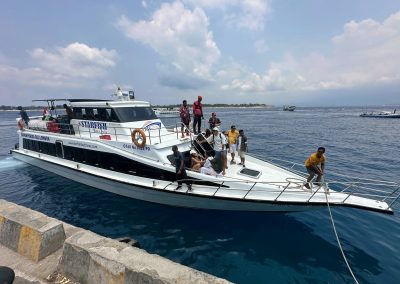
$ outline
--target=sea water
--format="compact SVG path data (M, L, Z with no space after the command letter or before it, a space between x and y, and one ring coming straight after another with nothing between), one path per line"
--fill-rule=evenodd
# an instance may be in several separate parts
M50 216L112 238L128 236L139 241L143 249L196 269L239 283L353 283L352 278L342 257L332 229L327 208L295 213L241 212L212 211L178 208L139 201L98 190L58 176L44 170L24 164L10 157L9 151L17 141L16 112L0 112L0 198L37 210ZM363 108L299 108L292 112L285 112L279 109L224 109L205 109L205 118L214 110L222 121L222 129L228 129L233 123L248 136L249 152L267 158L275 157L301 163L319 146L326 146L326 174L328 179L330 171L352 176L400 182L400 153L398 149L400 126L400 119L376 119L358 117ZM331 208L341 242L350 265L360 283L400 283L400 207L398 203L394 205L395 214L391 215L350 208Z

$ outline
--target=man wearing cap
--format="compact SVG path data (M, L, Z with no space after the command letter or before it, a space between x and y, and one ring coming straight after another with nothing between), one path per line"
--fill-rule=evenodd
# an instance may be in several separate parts
M208 123L209 123L209 129L213 129L215 127L219 127L221 123L220 119L218 118L217 117L215 112L212 112L211 116Z
M239 133L234 124L233 126L232 124L231 129L228 133L229 149L230 154L231 152L231 157L232 159L230 163L231 164L236 164L235 159L235 152L237 148L237 139L239 135Z
M193 123L193 130L194 134L199 134L201 129L201 119L203 118L203 114L201 100L202 102L202 96L198 96L198 98L193 104L193 114L194 118ZM197 126L197 132L196 129L196 124Z
M225 167L223 163L222 157L222 153L225 149L226 142L226 138L224 134L220 132L218 128L214 127L212 131L212 135L209 136L206 140L208 143L213 145L213 148L215 152L215 157L214 155L215 160L219 163L220 163L222 170L222 174L225 175Z

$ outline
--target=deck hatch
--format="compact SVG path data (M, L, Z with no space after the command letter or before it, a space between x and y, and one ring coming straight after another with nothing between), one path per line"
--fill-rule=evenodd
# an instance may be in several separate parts
M239 175L240 174L248 176L255 178L258 178L261 174L261 172L259 171L247 168L243 168L239 171Z

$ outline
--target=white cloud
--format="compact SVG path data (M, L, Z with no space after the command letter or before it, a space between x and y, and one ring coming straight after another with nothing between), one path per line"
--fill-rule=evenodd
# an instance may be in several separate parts
M192 5L197 7L201 7L205 9L220 9L224 13L223 17L227 23L231 26L236 26L240 28L245 28L254 31L258 31L264 29L266 17L270 11L270 7L267 0L262 0L184 0L184 2Z
M50 52L41 48L37 48L29 52L35 66L31 67L17 67L6 65L0 65L0 79L17 81L22 84L58 87L64 86L71 87L83 87L86 80L100 77L106 74L108 69L114 66L117 55L116 51L112 50L93 48L81 43L72 43L65 47L57 48L55 52Z
M369 19L358 22L354 21L345 24L343 33L332 38L332 50L331 54L311 53L297 59L290 55L285 55L284 59L270 65L263 75L250 72L241 75L243 79L234 79L223 85L223 89L234 89L246 92L275 90L279 89L286 90L312 90L333 89L400 83L400 11L386 18L382 23Z
M252 30L264 30L265 18L269 11L269 7L266 1L260 0L243 0L239 1L243 14L239 15L238 19L238 23L239 27L243 27Z
M117 22L117 26L126 36L149 46L162 57L165 61L172 64L175 68L176 72L186 74L192 77L196 77L202 80L212 80L211 71L212 66L217 62L220 56L220 52L213 38L212 34L208 29L208 19L204 12L201 8L194 8L192 11L185 8L181 2L177 1L170 4L168 3L162 4L159 10L155 11L149 21L132 22L126 16L122 16Z

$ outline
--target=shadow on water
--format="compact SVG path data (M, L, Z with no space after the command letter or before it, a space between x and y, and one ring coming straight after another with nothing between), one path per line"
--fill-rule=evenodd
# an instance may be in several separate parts
M112 238L127 236L138 240L144 249L151 253L155 253L189 266L238 283L321 283L350 281L351 279L332 234L327 240L313 232L319 229L295 219L296 214L274 213L212 211L178 208L145 202L120 196L82 185L40 169L29 166L19 173L20 181L27 185L29 189L10 193L0 197L26 206L66 222ZM349 258L350 263L357 263L357 270L369 275L376 275L383 272L378 260L357 247L346 244L347 249L350 249ZM0 172L0 179L15 176ZM365 278L359 277L360 282L364 282Z

